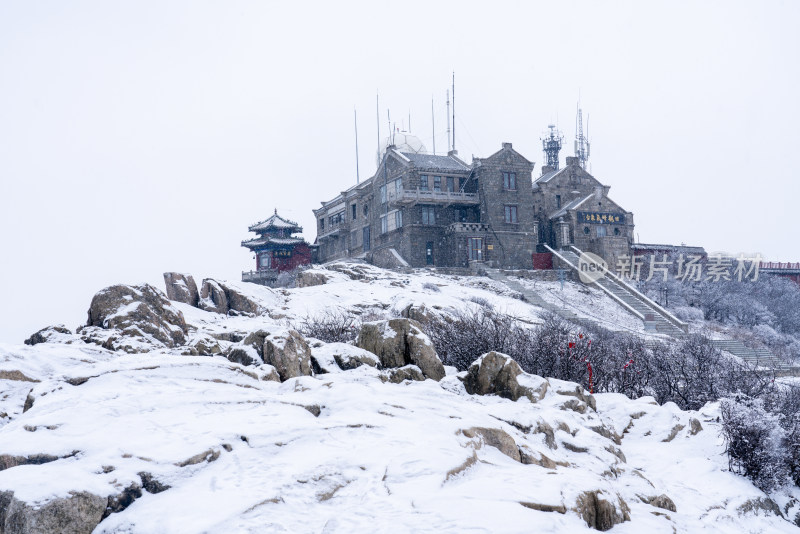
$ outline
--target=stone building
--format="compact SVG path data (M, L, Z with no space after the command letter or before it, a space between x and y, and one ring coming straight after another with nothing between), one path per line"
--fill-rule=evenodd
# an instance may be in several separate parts
M362 258L379 266L413 266L465 267L478 263L494 267L530 269L535 252L546 252L545 243L555 248L572 244L605 257L610 264L621 254L628 254L633 234L633 216L608 198L608 189L579 166L577 158L567 158L567 166L561 170L545 167L540 177L534 177L534 164L514 149L511 143L503 143L499 151L485 158L474 158L469 165L459 158L456 150L444 155L429 155L418 139L404 133L382 153L376 173L370 178L342 192L313 211L317 221L318 260L323 262L346 257Z
M241 246L248 248L254 253L256 261L256 270L242 273L242 281L269 284L275 280L280 272L292 270L302 265L310 265L312 258L312 247L302 238L293 235L302 232L302 228L296 223L280 217L275 209L274 215L265 220L250 226L249 231L256 233L258 237L241 242Z

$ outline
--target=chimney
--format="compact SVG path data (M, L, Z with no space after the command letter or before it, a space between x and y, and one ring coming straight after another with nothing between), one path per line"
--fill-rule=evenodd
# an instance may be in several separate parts
M579 165L579 158L577 157L568 157L570 156L566 157L566 166Z
M551 166L545 166L542 166L542 175L544 175L555 170L555 168Z
M512 143L508 142L503 142L502 144L502 148L505 149L512 149Z

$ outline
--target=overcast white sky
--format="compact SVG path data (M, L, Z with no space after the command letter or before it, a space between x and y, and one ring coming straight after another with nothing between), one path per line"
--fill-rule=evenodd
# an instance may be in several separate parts
M571 154L577 95L590 118L593 175L611 187L610 197L633 213L641 242L697 244L714 251L761 253L770 260L800 261L797 221L800 53L800 1L655 2L291 2L189 1L0 2L0 336L0 341L20 342L38 328L58 322L74 328L83 321L93 293L109 284L151 282L163 288L162 271L179 270L203 277L237 278L255 262L240 245L249 224L265 218L275 209L304 226L307 239L315 239L312 209L355 182L353 108L358 108L361 177L373 173L377 146L375 96L380 93L382 134L388 107L399 124L411 114L412 130L431 148L431 98L436 104L437 151L445 147L445 91L456 71L456 146L463 159L489 156L506 141L541 167L540 135L556 119L569 142L561 157Z

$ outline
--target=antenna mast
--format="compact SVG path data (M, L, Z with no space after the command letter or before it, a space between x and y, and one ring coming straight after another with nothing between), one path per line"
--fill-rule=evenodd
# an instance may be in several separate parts
M380 128L380 124L379 101L379 95L376 91L376 111L377 133L377 153L378 165L380 162L381 153Z
M355 137L356 159L357 183L358 184L360 183L359 166L358 142L357 121L357 111L354 107L354 117Z
M561 132L556 130L556 126L552 124L548 126L549 130L549 135L546 133L544 138L541 139L546 162L546 165L555 170L559 170L559 152L562 147L563 136Z
M452 145L452 149L454 153L456 151L455 144L455 101L454 78L454 71L452 77L452 92L453 96L452 119L453 126Z
M588 160L590 155L590 143L588 139L588 135L584 135L583 126L582 110L580 106L580 102L578 102L578 106L576 120L576 136L574 144L574 151L580 165L584 170L586 169Z
M450 105L449 88L447 91L447 102L446 100L447 106L447 114L446 112L447 120L447 141L448 151L451 143L450 130Z

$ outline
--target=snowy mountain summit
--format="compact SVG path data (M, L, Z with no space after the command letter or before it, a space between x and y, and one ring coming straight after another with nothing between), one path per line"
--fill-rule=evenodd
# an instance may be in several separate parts
M695 411L683 411L671 401L660 406L651 395L632 399L618 393L591 393L591 377L579 383L529 374L508 355L489 350L459 369L443 363L424 325L434 319L446 324L464 310L494 308L525 327L542 324L545 312L502 284L484 277L451 276L425 271L398 273L360 264L333 263L298 274L297 287L279 289L207 279L198 286L190 276L167 272L167 293L148 285L107 287L92 298L87 324L74 331L62 326L45 328L20 345L0 344L0 534L21 533L451 532L455 533L590 532L640 533L711 532L797 532L798 492L793 489L767 495L743 477L730 472L719 424L719 403L709 403Z

